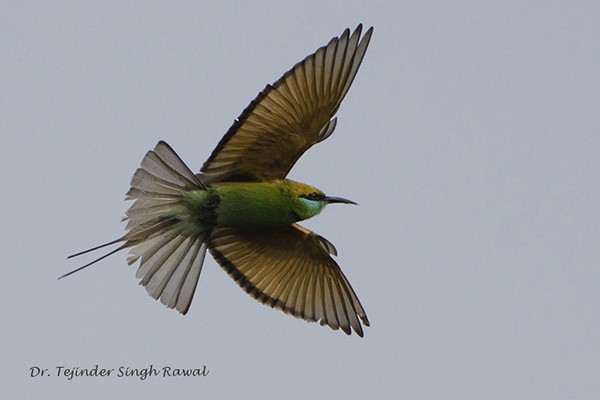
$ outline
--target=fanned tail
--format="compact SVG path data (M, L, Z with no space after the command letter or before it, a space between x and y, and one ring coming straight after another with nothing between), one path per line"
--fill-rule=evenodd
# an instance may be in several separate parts
M126 228L128 232L120 238L69 256L73 258L108 246L123 242L118 248L60 277L60 279L79 271L123 249L130 248L132 254L128 260L129 265L141 259L136 276L141 279L140 284L144 286L153 298L158 299L169 308L174 308L185 314L189 309L200 274L207 246L206 244L207 232L202 231L192 236L181 234L177 227L180 222L178 215L182 211L181 196L182 191L206 189L203 183L195 176L167 143L160 141L155 148L147 153L135 173L131 181L131 187L126 196L126 200L135 200L127 211L124 220L128 220Z

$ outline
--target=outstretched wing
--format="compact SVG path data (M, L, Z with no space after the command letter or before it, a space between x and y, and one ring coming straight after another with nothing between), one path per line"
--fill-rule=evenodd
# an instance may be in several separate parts
M361 38L362 24L358 26L351 35L347 28L340 37L335 37L326 45L297 64L273 85L268 85L247 107L221 140L201 169L206 182L225 181L263 181L284 178L300 156L314 144L327 138L335 128L336 120L334 116L354 79L367 49L373 28L369 29Z
M351 327L362 338L363 332L359 317L365 326L370 325L365 312L349 283L337 264L330 255L336 252L332 244L320 236L296 224L287 226L261 229L225 228L217 228L213 230L209 243L209 251L225 271L248 293L262 303L281 310L296 317L330 326L334 330L340 328L349 335Z

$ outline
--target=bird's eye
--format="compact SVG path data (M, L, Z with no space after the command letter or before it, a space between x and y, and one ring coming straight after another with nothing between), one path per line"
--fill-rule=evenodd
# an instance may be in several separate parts
M307 199L316 201L321 200L322 196L315 192L304 195L302 197L307 198Z

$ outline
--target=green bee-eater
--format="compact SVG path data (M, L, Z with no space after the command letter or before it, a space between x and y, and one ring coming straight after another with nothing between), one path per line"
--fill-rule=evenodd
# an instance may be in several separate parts
M352 328L359 336L363 336L361 323L368 327L369 321L354 291L332 256L337 255L335 247L326 239L300 226L296 222L316 216L329 203L356 203L337 197L330 197L314 187L286 179L286 175L301 155L313 145L329 137L336 127L335 115L361 64L372 34L372 27L361 38L362 24L351 33L348 29L297 64L272 85L267 85L241 114L218 144L198 174L194 174L164 141L146 154L134 175L126 199L135 200L126 213L127 233L118 239L73 255L69 258L121 242L119 248L61 277L67 276L123 249L132 248L128 264L141 260L136 275L152 297L184 314L188 311L198 282L207 248L226 272L248 293L260 302L298 317L350 333Z

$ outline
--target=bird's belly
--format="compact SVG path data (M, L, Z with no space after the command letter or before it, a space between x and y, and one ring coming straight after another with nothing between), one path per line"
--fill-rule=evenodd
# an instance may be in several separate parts
M290 209L289 204L282 200L278 190L264 190L256 191L251 188L241 187L227 187L218 189L220 196L220 203L216 210L216 226L237 226L256 227L279 226L287 225L296 221L297 217Z

